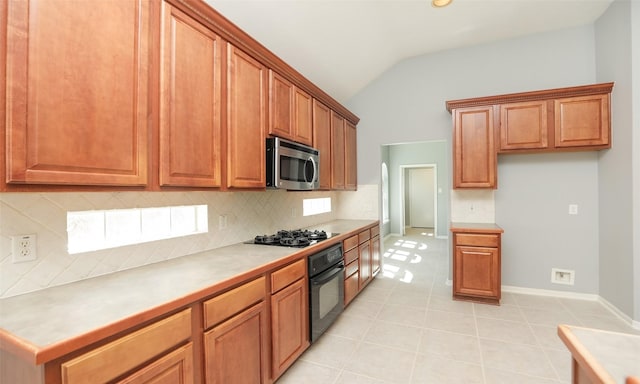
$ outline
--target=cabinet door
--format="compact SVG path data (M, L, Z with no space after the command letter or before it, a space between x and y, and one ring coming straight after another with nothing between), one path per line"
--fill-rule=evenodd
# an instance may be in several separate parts
M482 298L500 298L500 265L499 250L496 248L456 246L454 264L454 295L470 296Z
M265 137L266 128L267 68L253 58L232 45L228 43L228 71L227 88L228 96L227 135L228 139L227 154L227 174L226 187L231 188L266 188L265 148L266 144Z
M191 384L194 382L193 361L193 345L190 343L182 347L165 356L160 358L146 367L124 379L116 383L121 384Z
M312 117L312 98L309 94L294 86L294 140L307 145L312 145L313 140Z
M593 146L606 148L610 147L610 139L609 94L565 98L555 100L554 112L555 116L555 146L560 148L571 147Z
M486 107L464 108L455 110L453 115L454 121L454 134L453 138L454 146L454 188L497 188L497 153L495 147L493 106Z
M162 35L160 143L160 185L208 187L221 187L221 181L221 63L221 40L214 33L168 4L164 2L163 13Z
M344 124L345 120L343 117L332 111L331 114L331 149L332 159L331 163L332 167L331 178L331 188L337 190L345 190L345 128Z
M367 241L359 245L359 270L360 278L359 289L362 290L365 285L369 283L372 276L372 270L371 247L370 240Z
M371 252L372 274L375 276L379 271L381 267L381 250L380 237L376 236L371 239Z
M268 383L267 342L268 327L267 329L266 307L264 302L260 302L209 331L204 334L205 372L205 383L210 384L255 383Z
M271 70L269 72L269 134L293 140L294 139L293 124L293 84L275 72Z
M356 264L355 271L357 271L351 274L352 275L347 275L347 272L345 272L344 301L346 306L352 301L359 292L359 275L357 267L358 261L355 261L350 264Z
M345 189L350 190L357 190L357 133L356 126L345 120Z
M331 189L332 162L331 147L331 110L323 104L314 99L313 102L313 146L319 150L320 178L320 184L319 188L323 190L327 190Z
M52 0L4 1L8 13L7 52L7 116L7 183L95 185L146 185L148 176L148 142L150 35L150 5L148 0L80 1Z
M547 101L533 101L500 105L500 150L537 149L543 149L548 148Z
M271 302L272 352L272 380L277 378L309 347L308 290L305 279L299 279L284 289L272 295Z

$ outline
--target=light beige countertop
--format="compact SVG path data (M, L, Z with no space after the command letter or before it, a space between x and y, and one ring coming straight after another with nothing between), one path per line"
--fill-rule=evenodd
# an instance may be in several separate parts
M328 246L344 240L350 233L374 224L375 220L337 220L310 228L340 234L306 248L293 248L247 244L241 243L132 269L0 300L0 348L13 350L39 364L61 356L70 351L64 346L73 340L75 349L80 345L86 345L127 329L134 323L139 323L181 308L188 304L205 298L243 281L314 253Z
M574 368L574 382L612 383L625 383L626 378L631 376L640 377L640 336L636 335L595 329L563 325L558 325L558 334L571 353L574 361L581 368L578 373L579 379L575 376L576 372ZM580 381L586 378L590 381Z
M494 223L480 223L452 222L450 225L450 230L453 232L480 232L485 233L489 232L494 233L503 233L504 231L501 227Z

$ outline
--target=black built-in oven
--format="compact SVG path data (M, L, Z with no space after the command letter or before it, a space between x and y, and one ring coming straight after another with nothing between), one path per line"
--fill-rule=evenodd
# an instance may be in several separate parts
M344 309L344 264L341 244L337 244L310 256L308 260L309 284L310 337L311 343L316 341L329 327L337 318Z

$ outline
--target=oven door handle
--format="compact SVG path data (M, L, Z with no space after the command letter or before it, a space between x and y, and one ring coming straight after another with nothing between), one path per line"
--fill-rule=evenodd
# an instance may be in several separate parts
M314 276L311 280L312 285L320 285L324 284L334 278L334 276L341 272L345 269L343 264L341 263L336 267L315 277Z

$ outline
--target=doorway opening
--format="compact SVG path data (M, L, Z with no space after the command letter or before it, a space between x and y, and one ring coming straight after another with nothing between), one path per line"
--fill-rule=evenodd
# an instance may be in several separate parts
M437 232L437 200L438 196L437 189L437 168L436 164L418 164L416 165L404 165L400 166L400 174L401 178L400 187L402 235L406 235L410 232L417 232L424 233L428 236L435 236Z

